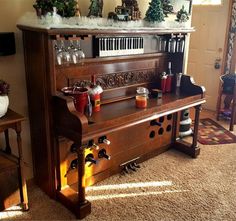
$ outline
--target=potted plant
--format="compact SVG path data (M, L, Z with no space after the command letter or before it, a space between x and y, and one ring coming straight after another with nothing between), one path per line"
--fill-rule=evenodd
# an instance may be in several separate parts
M72 17L76 15L77 9L77 4L78 4L77 0L36 0L35 4L32 6L35 8L37 15L37 16L42 17L40 16L45 15L49 12L53 13L53 11L54 6L57 10L57 13L63 17Z
M9 102L8 94L9 92L9 86L10 88L9 84L2 80L0 80L0 118L6 114L8 108Z

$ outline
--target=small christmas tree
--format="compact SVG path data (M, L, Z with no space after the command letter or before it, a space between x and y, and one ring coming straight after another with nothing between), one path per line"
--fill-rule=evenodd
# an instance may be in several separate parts
M161 0L153 0L149 3L149 7L147 11L145 16L145 20L149 22L160 22L164 21L164 16Z
M176 21L182 23L183 22L187 22L188 19L189 21L189 15L187 11L185 9L183 5L182 7L177 13L176 17Z
M173 5L171 5L170 0L162 0L163 12L166 18L167 17L169 16L167 15L173 12Z
M53 10L53 6L57 8L57 13L63 17L71 17L75 15L77 10L76 8L77 4L77 1L75 0L36 0L35 4L32 6L37 10L35 11L40 10L41 15L46 15L46 13L51 12L52 14Z
M91 2L89 9L88 17L102 17L102 16L103 0L90 0Z

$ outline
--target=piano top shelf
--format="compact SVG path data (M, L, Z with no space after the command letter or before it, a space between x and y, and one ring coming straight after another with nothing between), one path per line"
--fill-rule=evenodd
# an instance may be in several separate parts
M125 36L130 35L134 36L135 35L150 35L154 34L155 35L174 34L178 34L180 33L185 34L190 33L195 31L196 30L192 27L186 28L157 28L151 27L129 28L116 28L112 27L102 28L80 28L78 25L78 28L49 28L51 29L40 27L36 27L19 24L18 23L17 27L22 30L39 32L48 34L49 36L64 35L91 35L110 36L124 35Z

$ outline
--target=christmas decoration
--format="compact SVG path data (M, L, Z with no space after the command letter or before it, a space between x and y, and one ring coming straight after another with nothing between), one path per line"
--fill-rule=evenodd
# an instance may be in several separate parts
M77 2L76 0L36 0L35 4L33 6L35 9L38 16L46 15L49 11L51 13L53 12L53 8L56 7L57 9L57 13L63 17L70 17L75 16L76 12Z
M128 10L129 15L131 20L137 20L141 19L141 13L139 9L137 0L122 0L122 6L126 7Z
M177 13L176 17L176 21L181 23L186 22L189 20L189 15L187 11L185 9L183 5L182 7Z
M88 17L102 17L103 4L103 0L90 0L91 2L89 9Z
M122 0L122 5L115 8L115 12L109 12L108 15L108 19L112 19L116 21L131 21L129 20L135 21L141 19L141 13L138 6L137 0Z
M162 0L163 14L164 12L165 17L168 17L168 13L169 14L173 12L173 5L171 5L170 0Z
M161 0L153 0L149 3L149 7L146 13L144 20L148 21L149 22L159 22L159 23L163 21L164 21L164 15L163 11L162 4Z

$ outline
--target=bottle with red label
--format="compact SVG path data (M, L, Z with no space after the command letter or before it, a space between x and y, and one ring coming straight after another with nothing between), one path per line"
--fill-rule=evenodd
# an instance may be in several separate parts
M161 75L161 87L162 93L165 93L166 91L166 85L167 77L166 72L163 72Z
M165 92L171 92L172 90L172 86L173 76L171 68L171 62L169 62L168 65L167 75L166 82Z
M92 83L91 90L90 89L90 94L93 110L93 112L99 112L100 110L100 106L101 102L100 99L100 95L103 91L101 87L102 86L96 85L95 77L93 74L91 78Z

